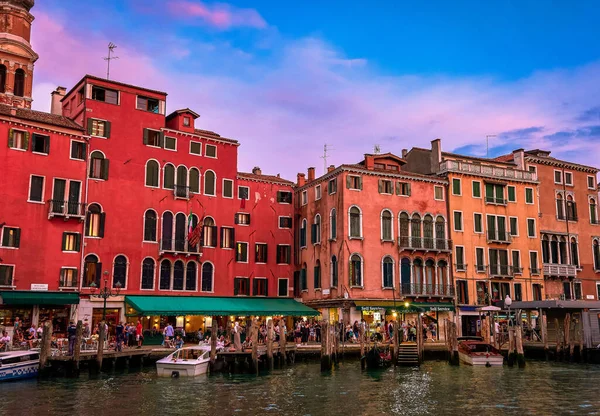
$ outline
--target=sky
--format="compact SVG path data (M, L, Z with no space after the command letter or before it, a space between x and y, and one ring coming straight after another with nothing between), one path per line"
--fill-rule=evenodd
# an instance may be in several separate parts
M31 43L40 56L35 67L33 109L49 111L51 91L58 85L70 88L86 73L105 77L107 44L115 42L118 59L111 62L111 79L168 92L167 113L187 106L201 115L195 126L240 141L238 168L246 172L259 165L265 174L278 174L291 180L311 166L324 173L323 145L330 147L327 164L357 163L378 144L382 152L401 154L402 148L429 147L431 139L442 138L442 149L478 156L496 156L519 148L551 150L554 157L600 167L600 14L598 1L428 1L297 1L293 2L249 1L223 2L184 0L36 0Z

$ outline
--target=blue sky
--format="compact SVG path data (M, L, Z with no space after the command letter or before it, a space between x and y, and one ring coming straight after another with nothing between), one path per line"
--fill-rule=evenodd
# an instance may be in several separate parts
M384 151L398 152L412 146L428 146L428 141L441 136L444 150L461 150L480 155L485 154L485 134L497 135L490 143L492 155L522 147L546 147L556 156L596 165L600 132L600 3L591 1L565 2L504 1L500 2L411 2L407 1L351 2L239 2L220 3L191 0L89 1L45 0L34 7L33 45L41 55L36 67L34 106L47 110L49 91L59 83L70 88L85 72L100 75L106 71L102 60L108 40L117 43L119 60L114 62L113 78L169 92L168 108L191 107L202 115L197 125L240 140L240 168L246 171L259 164L265 173L281 173L290 178L310 165L322 170L321 150L324 142L335 146L330 161L335 164L354 162L379 143Z

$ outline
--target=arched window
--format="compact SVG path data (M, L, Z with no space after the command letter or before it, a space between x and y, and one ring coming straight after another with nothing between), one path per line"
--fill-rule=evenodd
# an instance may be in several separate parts
M425 293L429 294L433 294L434 276L434 261L430 259L428 259L425 263L425 278L426 288Z
M433 218L430 214L426 214L423 220L423 246L427 249L434 249L434 234L433 236L434 229Z
M400 247L409 247L409 217L407 213L403 212L399 214L399 231Z
M392 215L390 211L386 209L381 214L381 239L384 241L393 241L392 226Z
M20 68L15 71L14 78L14 87L13 92L14 96L22 97L24 96L25 80L25 73L23 69Z
M214 292L213 286L214 282L214 266L209 262L204 262L202 266L202 273L201 292Z
M413 272L414 294L423 294L423 262L419 257L413 261Z
M173 285L172 289L175 290L183 290L184 288L184 265L183 261L179 260L178 260L174 262L173 271Z
M97 288L99 289L102 272L102 265L99 261L98 257L92 254L85 256L84 265L84 269L82 287L91 287L93 282Z
M114 259L113 270L113 288L118 288L116 287L125 288L126 286L127 273L128 265L127 259L124 255L119 255Z
M144 241L148 241L155 242L157 235L157 213L153 210L150 209L145 212L144 219Z
M571 264L579 267L578 248L577 239L573 236L570 241L571 260Z
M167 211L163 213L162 220L161 250L165 251L169 251L173 249L173 214Z
M148 290L154 289L154 284L155 262L153 258L147 258L143 260L142 266L142 270L141 289Z
M300 234L300 247L306 247L306 238L307 224L307 220L305 219L303 219L301 223Z
M106 214L101 211L101 207L95 203L89 204L88 210L86 214L86 222L85 235L91 237L104 237L105 215Z
M198 169L192 167L189 171L189 182L190 192L195 193L200 193L200 175Z
M330 212L330 239L335 240L337 236L337 220L336 209L332 208Z
M435 226L436 249L441 250L449 250L448 244L446 240L446 227L444 218L441 216L436 217Z
M6 75L7 69L5 65L0 65L0 93L4 93L6 90Z
M169 290L171 287L171 262L165 258L161 263L160 267L160 271L159 290Z
M189 261L186 266L186 270L185 291L196 291L197 273L197 264L193 261Z
M186 215L182 213L178 213L175 217L175 251L184 252L186 247L187 236L186 229L187 229L186 224Z
M166 164L164 167L163 178L163 188L168 189L174 189L175 187L175 170L174 166L170 164Z
M181 165L177 167L176 183L175 188L175 195L176 197L185 199L189 198L188 177L188 172L185 166Z
M362 237L361 216L361 212L359 208L355 206L352 206L349 211L349 221L350 225L349 229L350 233L348 236L358 238Z
M203 247L216 247L217 239L217 228L214 219L210 217L206 217L203 221Z
M384 256L382 263L382 282L383 288L394 288L394 281L393 277L394 273L394 264L393 259L389 256Z
M590 198L589 203L590 218L590 222L593 224L598 224L597 208L596 201L594 198Z
M90 164L89 177L95 179L108 179L108 165L103 153L99 151L93 151L90 155Z
M557 215L558 219L565 219L564 210L564 202L563 195L559 193L556 197L556 201Z
M559 252L559 248L558 239L556 236L552 236L550 243L551 252L551 256L550 263L556 263L556 264L560 263Z
M352 286L362 287L363 283L362 278L362 258L357 254L353 254L350 258L350 268L349 270L350 274L349 279L351 287Z
M314 289L320 289L321 287L321 268L320 261L318 258L317 260L314 267Z
M560 260L560 264L568 264L567 246L567 242L565 237L561 237L559 241Z
M146 186L153 187L159 187L159 170L160 170L158 162L154 160L149 160L146 164L146 178L145 182Z
M422 248L421 231L421 217L415 213L411 219L411 248Z
M598 239L594 239L593 242L593 249L594 267L595 271L600 271L600 247Z
M216 177L214 172L210 170L209 170L205 172L204 177L204 194L206 195L215 196L216 192Z
M448 273L448 263L444 260L438 261L438 265L437 282L436 281L437 289L437 294L445 296L453 296L451 289L448 285L448 281L447 277Z
M550 242L548 236L549 235L543 235L542 238L542 251L543 263L551 263L550 252Z
M311 242L314 244L319 244L321 241L321 217L318 213L315 217L311 232Z
M334 254L331 259L331 282L330 280L331 287L337 288L338 286L338 263L337 258Z
M567 199L567 203L566 207L567 215L567 219L572 221L576 221L577 219L577 213L576 204L572 196L568 194Z

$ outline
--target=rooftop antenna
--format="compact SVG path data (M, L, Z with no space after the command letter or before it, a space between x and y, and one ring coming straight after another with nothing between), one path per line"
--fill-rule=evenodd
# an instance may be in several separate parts
M323 151L323 156L319 156L324 160L324 174L327 173L327 163L328 151L332 150L334 149L330 146L332 145L324 144Z
M374 154L380 154L381 152L380 146L379 144L375 144L374 147Z
M494 135L486 135L486 157L490 158L489 157L489 138L494 138L498 136Z
M115 56L110 56L114 53L114 49L118 46L111 42L108 45L108 56L103 58L107 63L107 77L106 75L107 80L109 80L110 70L110 61L115 59L119 59L119 57Z

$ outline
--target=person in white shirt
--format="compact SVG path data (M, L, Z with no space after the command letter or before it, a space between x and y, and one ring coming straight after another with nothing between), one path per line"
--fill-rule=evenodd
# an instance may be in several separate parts
M8 346L9 346L11 341L11 337L8 335L7 331L3 331L2 333L2 337L0 339L0 351L4 351L8 350Z

